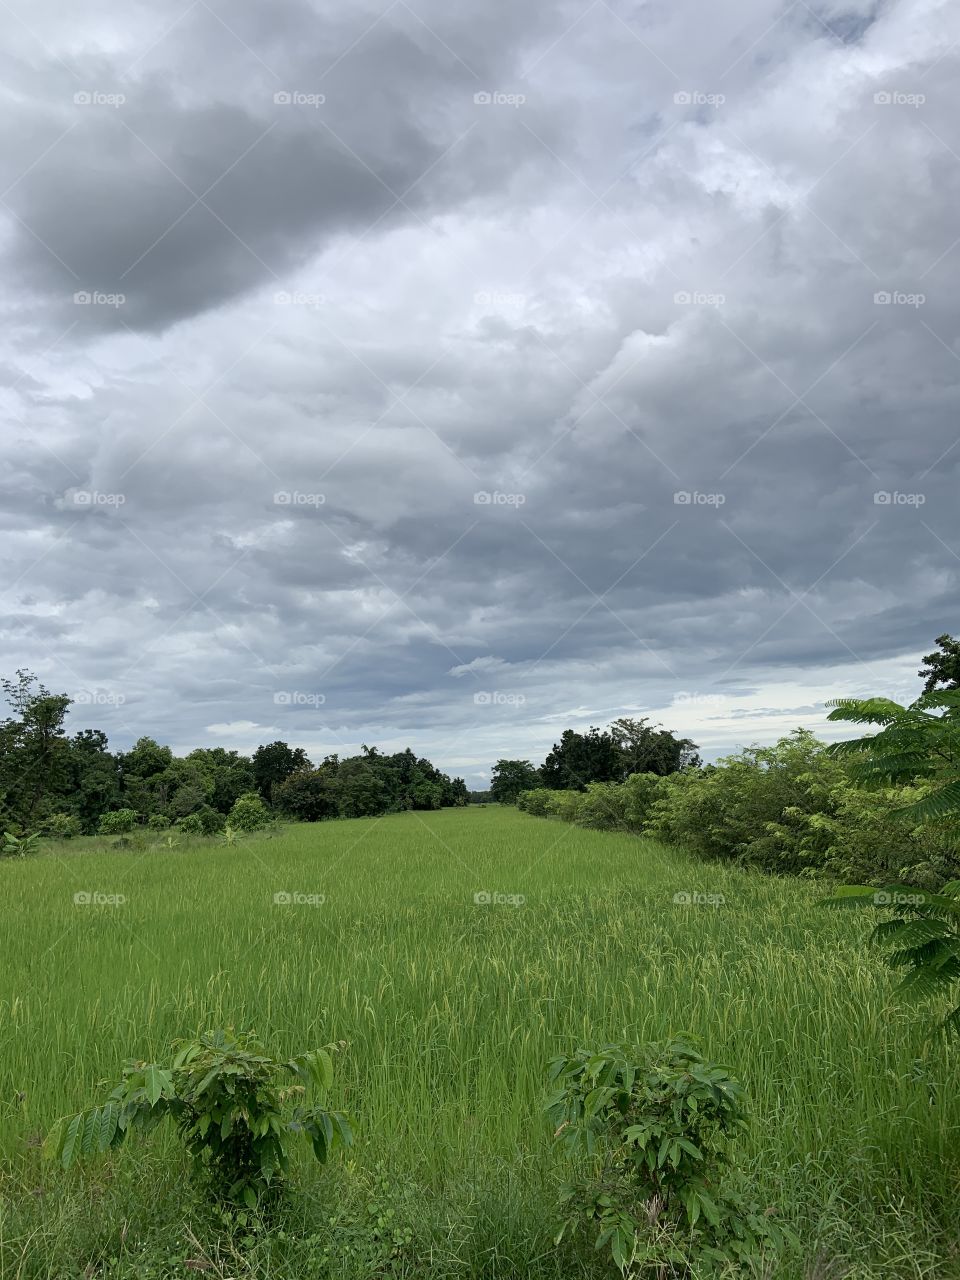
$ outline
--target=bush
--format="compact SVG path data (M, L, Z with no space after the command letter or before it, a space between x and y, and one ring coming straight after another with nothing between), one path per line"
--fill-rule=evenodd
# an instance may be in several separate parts
M573 822L577 819L583 799L584 793L574 790L550 790L547 805L547 815L559 818L565 821Z
M72 839L82 834L82 825L79 818L72 814L60 813L54 813L45 821L46 834L56 839Z
M585 792L580 794L576 812L576 821L584 827L603 830L623 829L626 824L626 797L624 785L615 783L592 782L588 784Z
M664 779L661 775L644 772L630 775L622 785L624 823L629 830L639 833L644 831L652 807L659 793ZM675 774L670 777L681 776Z
M270 822L270 814L259 795L254 792L248 792L239 797L230 811L229 820L231 827L237 830L248 832L261 829Z
M288 1141L290 1134L307 1135L320 1162L353 1139L350 1126L344 1114L325 1110L322 1103L333 1082L332 1044L285 1061L270 1057L252 1034L237 1036L218 1030L184 1043L169 1067L139 1061L125 1064L121 1081L105 1103L61 1120L49 1139L48 1150L67 1169L79 1158L103 1152L119 1144L134 1128L147 1129L165 1115L171 1116L213 1198L229 1208L255 1210L266 1195L277 1188L289 1166ZM296 1103L289 1118L283 1114L291 1097ZM309 1091L319 1100L312 1106L303 1102Z
M226 823L225 817L210 806L205 805L200 809L180 819L177 825L182 834L209 836L217 834L223 830Z
M98 830L100 835L117 835L122 837L132 832L137 823L137 814L133 809L124 808L104 813L100 818Z
M550 797L554 794L552 790L545 788L536 788L519 793L516 802L517 808L536 816L547 816Z
M147 828L152 831L158 831L167 830L171 825L170 819L165 815L157 813L150 816L147 822Z
M705 1061L689 1043L679 1039L665 1046L611 1045L556 1059L551 1064L551 1078L558 1090L546 1107L558 1140L571 1152L599 1158L595 1176L567 1184L562 1195L563 1220L559 1237L593 1227L596 1249L607 1248L621 1273L687 1274L689 1268L754 1266L793 1237L772 1222L772 1212L746 1200L730 1182L721 1187L720 1178L728 1164L727 1141L745 1129L742 1088L723 1067Z

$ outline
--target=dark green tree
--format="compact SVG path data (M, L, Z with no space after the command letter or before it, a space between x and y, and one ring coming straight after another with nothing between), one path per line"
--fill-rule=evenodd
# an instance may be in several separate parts
M311 764L303 748L292 748L285 742L279 740L269 744L259 746L254 753L252 760L253 773L256 786L262 796L268 803L272 802L272 792L275 785L283 782L295 772L311 769Z
M527 760L499 759L491 772L490 799L495 802L505 804L513 804L520 792L535 788L540 784L540 776L536 768Z
M924 680L924 692L929 693L939 688L953 689L960 688L960 641L946 633L937 637L935 642L939 651L934 651L923 658L923 665L917 674Z

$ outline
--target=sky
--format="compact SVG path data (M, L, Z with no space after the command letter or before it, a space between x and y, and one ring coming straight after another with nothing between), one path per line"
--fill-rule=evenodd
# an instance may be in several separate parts
M129 0L124 4L10 0L2 6L0 188L2 473L0 671L26 667L75 699L69 727L103 727L117 749L148 733L178 750L288 740L313 756L409 746L480 788L498 756L542 759L561 731L643 714L700 743L706 759L807 726L833 738L824 703L841 695L916 696L919 660L942 632L959 632L960 293L960 7L942 0L738 0L714 7L695 0L490 0L480 7L452 0Z

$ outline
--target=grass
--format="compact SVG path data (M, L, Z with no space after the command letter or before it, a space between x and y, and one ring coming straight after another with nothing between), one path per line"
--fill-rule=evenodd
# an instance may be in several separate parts
M772 1275L815 1278L960 1277L955 1205L960 1187L960 1114L956 1052L924 1042L925 1018L895 1001L886 971L864 945L865 919L818 909L816 886L697 862L658 845L489 807L297 826L229 848L208 840L181 847L116 850L97 841L66 842L33 859L0 863L0 1280L105 1276L150 1280L190 1274L299 1280L308 1276L567 1277L603 1275L597 1258L552 1249L553 1202L564 1171L541 1113L547 1058L580 1043L658 1039L686 1030L744 1081L751 1099L752 1129L739 1145L740 1163L803 1238L802 1255L782 1260ZM227 1244L186 1189L181 1153L160 1131L81 1172L64 1173L42 1161L36 1144L55 1118L100 1097L100 1081L114 1079L124 1058L164 1056L170 1041L207 1026L254 1027L273 1048L291 1052L333 1039L348 1040L333 1101L355 1115L359 1139L349 1162L324 1171L303 1161L287 1217L265 1238ZM676 905L673 896L687 891L723 897L717 905ZM123 895L120 905L74 905L76 893ZM474 903L482 891L524 898L522 905ZM273 903L283 893L325 896L322 905Z

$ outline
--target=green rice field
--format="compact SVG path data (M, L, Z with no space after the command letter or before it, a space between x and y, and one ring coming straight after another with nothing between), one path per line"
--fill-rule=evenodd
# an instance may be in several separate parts
M764 1199L798 1232L803 1245L766 1274L820 1280L844 1277L959 1277L960 1110L957 1051L924 1040L928 1017L897 1002L889 974L866 945L867 917L818 908L822 886L713 866L632 836L593 832L493 806L294 826L229 847L207 839L168 848L160 837L120 850L92 838L51 846L37 857L0 863L0 1280L47 1277L317 1277L321 1276L564 1277L609 1275L601 1255L553 1244L555 1200L567 1167L542 1114L547 1060L557 1052L615 1040L659 1040L684 1030L743 1081L751 1101L750 1128L735 1152ZM43 1158L40 1142L55 1119L99 1098L126 1058L164 1058L170 1042L208 1027L254 1028L271 1048L287 1053L342 1039L333 1100L354 1116L358 1141L348 1156L328 1168L298 1162L284 1221L269 1232L228 1240L193 1196L176 1139L162 1129L68 1174Z

